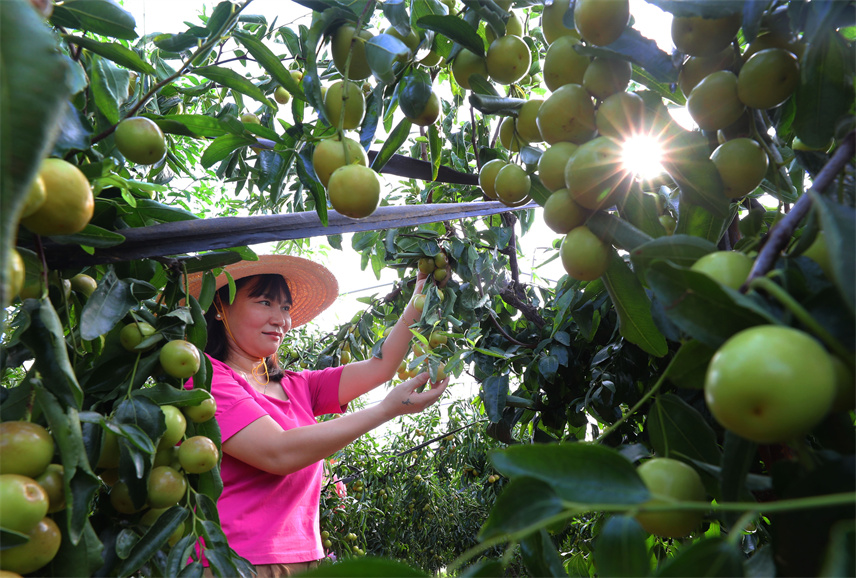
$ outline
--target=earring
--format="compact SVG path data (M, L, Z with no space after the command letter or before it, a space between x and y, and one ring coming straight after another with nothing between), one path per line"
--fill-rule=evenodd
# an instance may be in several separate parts
M219 313L215 315L215 317L217 320L221 320L222 318L222 317Z

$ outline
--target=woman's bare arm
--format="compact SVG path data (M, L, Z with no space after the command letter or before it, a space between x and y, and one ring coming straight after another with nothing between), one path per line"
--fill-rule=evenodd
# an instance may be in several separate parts
M263 471L281 475L292 473L328 457L364 434L395 417L406 414L419 412L437 401L448 384L448 378L419 393L414 390L428 381L427 372L404 382L391 391L382 402L372 407L348 414L336 419L284 431L270 416L260 418L234 435L221 446L225 453Z

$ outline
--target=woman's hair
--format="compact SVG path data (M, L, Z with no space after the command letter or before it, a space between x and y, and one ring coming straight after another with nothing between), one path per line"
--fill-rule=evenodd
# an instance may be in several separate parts
M219 307L229 302L229 289L226 285L219 289L215 296L214 303L205 314L208 338L205 352L215 359L225 362L228 351L228 341L224 322L215 318ZM264 296L286 300L291 304L292 298L287 282L280 274L264 274L242 278L235 281L236 291L250 284L248 297L252 298ZM270 380L280 380L284 374L278 360L278 352L265 359Z

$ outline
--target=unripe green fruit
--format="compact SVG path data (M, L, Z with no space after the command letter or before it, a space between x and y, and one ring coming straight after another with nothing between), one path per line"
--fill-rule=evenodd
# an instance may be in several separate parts
M184 441L179 447L178 452L178 456L182 469L189 473L197 474L209 471L215 467L219 458L219 451L213 441L209 438L205 436L194 436Z
M342 214L355 219L367 217L373 213L380 204L381 184L376 172L370 168L360 165L346 165L336 170L331 176L328 184L327 193L331 204L336 211Z
M23 575L32 573L45 566L53 560L59 550L62 539L62 534L57 524L50 517L45 517L28 533L29 541L23 544L3 550L0 559L0 569L6 572L13 572Z
M525 142L532 143L542 142L543 138L537 125L537 114L544 101L543 99L534 98L526 102L519 110L516 125L518 134Z
M172 340L165 344L161 349L159 355L159 361L164 370L170 375L179 379L186 379L196 374L199 370L201 363L201 359L199 351L197 347L191 343L184 340Z
M21 219L20 223L32 232L41 236L70 235L82 231L89 222L94 213L94 198L89 181L77 166L58 158L47 158L42 163L39 173L45 187L46 197L43 203L30 215Z
M161 450L173 447L183 438L186 430L186 419L182 413L177 407L170 405L163 405L159 407L164 416L166 426L166 430L159 441L156 449Z
M403 36L395 27L391 26L384 31L384 33L392 36L400 40L409 48L412 53L416 52L419 46L420 42L419 36L413 28L409 29L407 36Z
M511 84L520 80L527 74L531 65L531 53L527 44L520 38L516 36L504 36L493 41L487 53L486 61L489 77L500 84Z
M562 263L568 275L575 279L583 281L593 281L605 273L608 268L611 255L609 246L602 241L586 226L582 225L573 229L567 234L562 242L560 253Z
M748 277L754 261L743 253L735 251L715 251L700 258L691 266L691 270L705 274L715 281L733 289L738 290Z
M336 169L349 164L357 164L367 167L369 163L366 153L360 143L348 137L344 137L344 145L337 135L333 137L322 141L314 148L312 159L313 165L316 175L323 186L327 187L331 176Z
M158 125L150 119L145 117L130 117L120 122L115 131L114 136L116 145L122 155L127 159L135 163L145 165L151 165L160 161L166 155L166 143L164 134Z
M64 487L64 467L60 464L53 463L48 465L44 472L36 478L36 482L43 488L48 497L49 502L48 513L54 513L65 509L66 505L66 501Z
M564 26L564 16L570 7L570 0L556 0L550 5L545 5L543 9L541 20L541 26L544 37L548 45L552 46L557 40L563 37L570 36L578 39L578 32L573 28L568 28Z
M374 36L368 31L362 28L353 43L355 28L349 24L344 24L337 29L331 40L331 50L335 67L340 73L344 75L348 54L353 51L348 71L348 78L352 80L363 80L371 76L372 72L367 60L365 48L366 42Z
M637 472L653 496L647 504L661 504L673 501L703 501L707 497L699 474L690 466L680 461L668 458L654 458L644 462L637 468ZM641 512L635 516L645 530L658 536L679 538L689 534L701 523L704 513L699 511L675 510L671 511L663 511Z
M544 82L550 91L555 91L566 84L578 84L582 85L585 72L591 61L590 57L579 53L575 50L575 46L581 46L580 41L573 36L562 36L552 43L546 53L543 65Z
M579 205L573 200L569 192L565 187L552 193L545 203L543 213L546 224L554 231L561 234L566 234L572 230L584 224L591 213Z
M511 116L504 118L500 126L499 139L502 146L512 152L519 152L520 149L528 143L524 140L522 138L516 128L516 119Z
M156 333L156 328L145 322L134 322L126 325L120 332L119 338L122 346L129 351L136 351L136 347L146 338ZM155 345L153 344L146 348L146 351Z
M45 470L53 457L55 446L53 439L46 429L37 423L25 421L5 421L0 424L0 474L15 474L35 478Z
M635 93L619 92L607 97L601 104L596 113L596 126L600 135L618 139L626 139L640 132L639 125L645 111L644 101Z
M0 478L0 527L25 534L30 532L41 520L47 514L49 507L49 497L45 490L33 478L16 474L2 474Z
M595 114L594 105L589 95L581 85L573 84L567 84L554 91L550 97L541 105L536 118L537 124L543 138L549 144L565 141L581 144L593 138L595 134Z
M183 474L168 466L160 466L152 469L148 481L148 503L151 508L166 508L176 504L184 497L187 487L187 483Z
M736 58L734 50L731 46L727 46L725 49L711 56L697 57L691 57L687 59L682 66L679 75L678 83L681 90L686 97L690 95L692 90L700 81L713 72L729 69L734 65Z
M47 197L47 193L44 182L40 175L36 175L28 190L27 198L18 218L28 217L38 210L45 201Z
M743 330L729 338L719 349L709 363L705 381L705 401L715 419L725 428L748 440L761 444L783 443L795 440L806 434L826 416L836 395L836 382L835 369L828 353L814 338L801 331L784 326L762 325Z
M418 267L421 272L427 275L433 273L436 267L433 258L428 257L424 257L419 259L418 263Z
M531 186L531 182L530 178L522 168L515 164L507 164L498 171L495 182L495 190L499 200L508 206L514 207L523 205L530 200L529 193Z
M606 46L616 41L621 35L629 23L630 13L628 0L576 0L574 8L574 20L576 29L584 40L596 46Z
M692 56L711 56L723 50L732 42L742 23L742 16L739 12L730 16L719 18L685 17L673 17L671 27L671 34L674 45L680 51Z
M716 166L723 181L725 196L732 199L740 198L756 189L761 183L767 172L769 160L765 151L755 140L747 138L738 138L726 142L715 149L710 158Z
M778 48L771 48L759 51L749 58L740 70L737 86L739 99L747 106L758 109L765 109L774 108L784 103L799 85L800 77L799 63L795 55L786 50Z
M687 101L687 109L690 115L702 130L718 130L726 127L738 120L743 113L745 108L738 96L737 85L737 78L731 71L718 71L712 73L703 79L692 91Z
M538 171L539 177L543 184L551 191L556 191L560 189L566 188L565 175L565 169L570 159L578 149L578 145L568 142L558 142L548 147L541 156L538 163Z
M581 145L566 166L565 173L566 185L573 199L584 208L595 210L608 206L615 200L615 195L622 190L630 174L624 166L622 146L616 141L607 137L598 137Z
M585 71L583 81L584 88L593 96L602 100L613 94L624 91L628 87L632 72L632 65L627 61L623 59L595 57Z
M290 93L282 86L276 88L274 92L274 98L277 103L282 104L286 104L290 101L291 97Z
M330 125L337 128L342 121L341 128L347 130L359 127L365 113L365 98L358 84L350 81L345 93L344 81L337 81L328 87L324 100L325 112ZM344 107L344 116L341 115Z
M466 49L462 49L454 59L451 68L453 77L458 85L467 90L471 90L469 79L472 74L478 74L486 78L488 77L488 72L486 59Z
M440 113L440 100L436 93L432 92L422 112L418 116L414 117L404 115L413 123L419 126L428 126L434 124L438 118Z
M97 287L97 282L90 276L82 273L76 275L70 279L71 288L75 291L82 294L87 297L90 297Z
M479 184L485 195L494 200L498 199L495 188L495 184L496 176L499 170L508 164L507 162L501 159L493 159L483 165L479 173Z

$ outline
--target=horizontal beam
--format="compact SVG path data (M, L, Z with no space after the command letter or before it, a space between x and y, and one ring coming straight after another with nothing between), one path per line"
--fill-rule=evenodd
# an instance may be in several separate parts
M479 217L512 211L536 208L537 204L533 203L520 207L510 208L498 201L483 202L432 204L379 207L369 218L353 219L332 211L328 211L328 226L323 226L316 212L310 212L240 217L224 217L164 223L151 226L121 230L126 239L123 243L109 248L96 248L91 256L77 245L62 245L46 239L44 243L45 256L49 267L63 269L157 257L180 255L188 253L230 248L261 243L365 231L392 229L464 218Z

